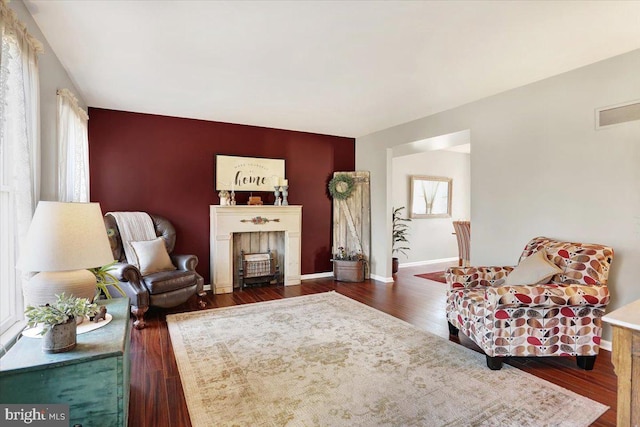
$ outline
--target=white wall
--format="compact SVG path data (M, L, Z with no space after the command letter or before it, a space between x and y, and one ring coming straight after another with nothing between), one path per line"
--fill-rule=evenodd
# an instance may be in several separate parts
M409 238L411 250L407 252L408 258L401 254L398 255L401 264L458 257L457 241L453 232L452 220L469 219L470 215L470 158L469 154L438 150L392 158L392 202L394 207L405 206L404 216L408 216L408 211L410 204L410 175L420 175L439 176L452 178L452 218L423 218L413 219L409 224Z
M8 4L17 14L20 20L25 23L29 32L43 44L44 52L38 56L40 85L41 145L41 159L40 200L57 200L57 162L58 158L56 136L56 112L57 106L56 93L58 89L67 88L75 94L81 106L86 110L86 105L82 97L35 22L21 0L15 0Z
M640 98L640 49L625 54L441 113L356 139L356 169L372 171L372 240L381 243L373 248L372 271L377 277L390 277L389 214L393 201L390 196L391 177L387 177L386 165L391 147L434 136L470 129L473 148L471 155L471 215L472 221L471 264L515 264L522 247L530 238L540 235L569 240L607 244L615 249L615 257L609 279L611 298L610 310L640 298L637 269L640 264L640 120L600 130L594 129L594 109Z

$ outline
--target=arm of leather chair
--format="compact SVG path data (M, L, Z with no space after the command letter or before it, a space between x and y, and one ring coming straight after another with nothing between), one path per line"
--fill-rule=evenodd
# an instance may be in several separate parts
M446 270L445 277L447 283L450 289L484 287L503 284L506 277L515 267L513 266L478 266L476 267L451 267Z
M581 308L586 306L604 309L608 304L610 297L607 285L591 285L556 283L538 285L521 285L493 287L485 289L485 297L488 306L495 307L496 311L502 307L508 308L521 307L557 307L570 310L576 315ZM568 311L566 315L573 316Z
M131 301L131 304L138 307L148 307L149 303L149 291L143 283L142 276L139 270L133 265L126 263L120 262L115 264L109 272L119 281L121 286Z
M123 262L115 263L109 272L120 281L128 282L127 281L139 282L141 277L140 271L133 265Z
M198 264L198 257L195 255L175 255L173 253L170 257L174 265L180 270L191 271L195 271L195 269Z

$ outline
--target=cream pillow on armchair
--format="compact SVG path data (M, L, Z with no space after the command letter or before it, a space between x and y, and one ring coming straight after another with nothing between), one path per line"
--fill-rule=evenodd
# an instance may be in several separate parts
M134 250L138 263L138 268L143 276L162 271L167 271L176 270L176 268L171 261L164 243L164 240L160 237L153 240L143 241L131 241L130 243Z
M512 272L508 274L505 280L504 286L522 285L545 284L556 274L562 273L563 270L552 262L548 260L546 251L544 247L521 261Z

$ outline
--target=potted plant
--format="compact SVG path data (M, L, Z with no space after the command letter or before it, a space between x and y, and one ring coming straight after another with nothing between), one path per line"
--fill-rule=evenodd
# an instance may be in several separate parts
M100 267L88 269L96 276L96 289L97 287L96 298L102 293L107 299L111 299L112 297L108 289L108 285L113 286L123 297L125 293L121 287L119 286L119 282L115 276L110 273L110 272L114 267L116 260L111 263Z
M392 254L401 253L407 257L406 251L411 250L408 246L409 242L407 238L409 226L405 222L411 222L410 218L401 217L401 212L406 207L400 207L392 209L392 221L393 225L392 230L393 231L392 238ZM392 257L392 274L398 273L399 261L397 257Z
M76 345L76 318L92 315L97 311L97 305L90 302L85 298L78 298L71 295L67 296L63 293L56 296L56 302L52 304L47 304L43 306L28 306L25 311L25 315L28 321L28 326L33 327L41 325L43 330L39 333L43 335L42 350L47 353L58 353L72 350Z
M366 263L364 255L360 253L348 254L347 253L344 247L339 247L332 260L335 280L349 282L360 282L364 281L365 273L365 263Z

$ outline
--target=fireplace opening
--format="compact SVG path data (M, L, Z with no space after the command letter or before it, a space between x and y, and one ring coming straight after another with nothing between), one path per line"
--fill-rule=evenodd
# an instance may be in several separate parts
M240 289L249 286L260 286L270 284L282 284L285 276L284 267L285 236L283 231L270 231L268 232L242 232L233 234L233 242L234 278L233 285L234 289Z

